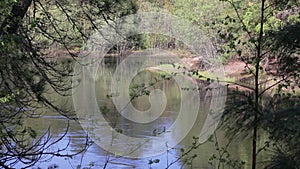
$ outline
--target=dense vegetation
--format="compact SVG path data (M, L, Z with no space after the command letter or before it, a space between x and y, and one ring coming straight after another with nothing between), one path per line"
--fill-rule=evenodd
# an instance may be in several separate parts
M57 142L52 142L44 136L38 136L33 129L23 124L23 118L39 116L39 109L46 107L58 112L69 120L77 120L71 110L61 109L45 96L48 92L55 92L63 96L70 95L71 83L68 77L72 77L73 61L77 60L77 55L82 43L86 41L93 30L100 29L103 25L113 23L117 18L138 12L168 12L172 14L189 20L209 37L213 46L221 57L224 64L233 61L240 61L245 63L245 72L247 72L247 82L233 81L226 81L230 90L221 128L228 130L228 136L233 137L241 135L252 139L252 168L299 168L300 164L299 128L300 114L299 100L300 96L300 51L300 11L299 2L295 0L282 1L278 0L178 0L166 0L162 1L154 0L82 0L78 1L72 0L5 0L0 2L0 166L4 168L12 168L15 163L22 162L26 168L34 165L44 155L71 157L77 154L63 154L63 149L51 152L46 150ZM113 48L111 52L118 53L156 47L181 52L190 52L188 48L181 42L173 38L155 34L146 34L132 37ZM258 166L256 158L263 151L272 152L266 165ZM267 132L269 137L261 148L257 144L261 132ZM62 62L55 61L62 58ZM200 70L193 70L200 74Z

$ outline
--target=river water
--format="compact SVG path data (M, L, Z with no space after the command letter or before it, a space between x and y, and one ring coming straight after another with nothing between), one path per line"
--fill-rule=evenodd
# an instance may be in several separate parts
M182 128L192 125L191 129L184 138L174 148L168 149L167 146L160 148L169 150L149 157L149 152L161 152L153 149L151 146L140 146L133 158L132 156L123 157L116 153L107 152L103 146L99 145L97 139L110 143L112 138L104 134L106 129L98 122L95 130L86 131L87 127L90 123L85 121L69 121L64 117L56 113L46 109L42 110L43 116L40 118L35 118L27 119L26 124L33 127L41 137L49 128L53 141L63 135L69 125L67 135L60 141L51 147L49 151L68 146L65 152L70 154L82 149L86 141L87 132L90 137L88 149L80 154L70 158L54 157L49 159L45 156L44 160L36 164L33 168L48 168L52 166L56 166L63 169L87 168L89 167L97 169L106 167L107 168L155 168L159 169L168 167L173 169L182 168L189 168L206 169L217 168L218 164L217 160L211 160L213 165L209 164L209 160L214 154L218 157L219 153L216 146L216 138L220 147L224 147L228 142L223 131L219 128L213 137L213 141L207 141L193 151L187 156L178 160L182 153L181 149L187 150L192 144L193 140L193 136L198 136L205 121L210 104L210 99L205 97L206 93L200 92L200 109L193 124L188 120L180 122ZM106 69L98 69L97 76L93 76L95 81L95 94L99 110L101 110L103 116L112 129L118 129L121 134L131 137L138 138L155 138L162 133L169 134L168 138L173 136L169 129L179 116L179 112L182 105L181 91L176 81L171 78L169 79L161 78L161 75L151 71L144 71L138 74L132 81L130 85L131 89L143 83L146 85L154 81L153 88L163 90L167 101L163 111L158 118L150 122L144 123L136 123L121 116L113 102L113 94L111 88L111 79L117 64L109 58L105 63ZM251 159L251 148L250 139L237 138L229 145L228 149L231 160L242 160L246 162L243 168L250 168L249 163ZM152 106L149 101L149 96L145 95L141 95L131 101L132 106L141 111L147 110ZM51 93L48 97L53 100L63 108L72 108L73 104L72 97L63 97ZM113 143L115 147L129 146L119 141L116 136ZM192 160L191 163L186 163L186 157L190 157L197 153L197 157ZM231 168L221 164L219 168ZM151 166L149 160L155 161ZM78 100L82 99L84 103L84 97L76 99ZM189 116L188 110L185 115ZM175 164L169 165L176 160ZM162 101L157 100L156 104ZM184 132L179 129L178 132Z

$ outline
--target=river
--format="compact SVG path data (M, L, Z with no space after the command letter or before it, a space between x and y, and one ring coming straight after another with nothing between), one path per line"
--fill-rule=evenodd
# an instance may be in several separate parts
M64 138L49 149L49 151L64 147L69 143L67 150L65 152L71 153L80 150L85 144L87 132L91 137L89 143L90 145L87 150L71 158L53 157L37 163L33 168L40 168L44 169L55 166L62 169L89 168L103 168L106 164L106 168L156 168L158 169L165 168L170 164L178 159L182 153L182 149L188 150L193 141L193 136L198 136L205 121L211 100L205 97L205 92L200 94L200 98L201 102L199 110L194 123L190 123L189 119L180 122L181 129L192 124L191 129L184 138L173 148L169 149L165 147L160 148L169 150L161 153L161 151L151 150L156 146L140 146L137 155L131 156L123 157L116 153L108 153L95 139L107 142L111 142L112 138L102 133L107 132L105 128L98 125L94 130L86 131L89 122L83 121L69 121L64 117L47 109L41 110L42 116L39 118L31 118L26 120L26 124L33 127L40 136L49 129L52 136L52 141L60 137L66 131L69 123L69 128L67 134ZM108 124L114 129L119 129L120 133L129 137L140 138L154 138L163 133L171 133L169 129L179 116L179 112L182 105L181 91L175 79L161 79L161 74L149 71L144 71L135 76L130 85L130 89L143 83L146 85L155 81L154 87L164 91L166 100L166 104L162 113L154 121L143 123L137 123L120 116L117 109L112 100L113 94L111 88L111 79L117 64L111 59L107 59L105 63L106 69L99 69L95 77L95 94L98 107ZM212 137L214 141L207 141L187 155L188 158L196 154L198 155L190 163L186 163L186 156L168 167L173 169L182 168L209 169L216 168L218 160L211 160L213 167L209 162L212 155L219 156L216 145L216 136L219 148L224 147L228 142L223 130L218 129ZM230 159L247 162L242 168L250 168L251 154L251 143L249 138L237 138L231 142L228 148ZM132 106L141 111L145 111L151 107L148 95L142 95L132 100ZM63 108L73 108L72 97L61 97L54 93L47 96ZM118 147L127 146L116 138L114 138L113 146ZM155 156L147 157L152 152L159 152ZM220 168L231 168L224 165L220 165ZM169 134L168 139L172 139L172 134ZM159 104L160 100L156 100L155 104ZM185 116L190 116L187 110ZM98 136L91 136L92 134L98 134ZM153 164L148 163L152 160Z

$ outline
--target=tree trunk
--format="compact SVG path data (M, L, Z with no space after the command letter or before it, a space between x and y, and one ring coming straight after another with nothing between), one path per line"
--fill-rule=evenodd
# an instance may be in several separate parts
M20 0L14 4L11 11L8 16L4 20L1 24L0 31L0 35L11 34L15 34L20 26L22 22L21 22L29 8L32 2L32 0Z
M262 59L262 53L261 55L263 36L263 31L264 20L265 4L265 0L262 0L261 3L260 30L258 40L258 44L256 48L257 54L256 54L255 73L255 106L254 125L255 125L253 130L252 149L252 169L256 169L257 159L256 160L257 154L257 148L258 122L259 104L259 90L260 86L259 81L259 77L260 63Z

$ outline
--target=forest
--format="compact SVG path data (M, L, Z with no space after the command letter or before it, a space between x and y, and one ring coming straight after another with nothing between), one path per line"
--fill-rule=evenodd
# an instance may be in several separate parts
M0 0L0 168L6 169L19 168L43 169L66 168L88 169L97 168L158 168L253 169L300 169L300 159L300 4L299 0ZM124 141L123 136L129 140Z

